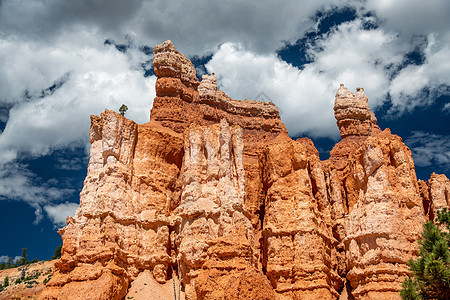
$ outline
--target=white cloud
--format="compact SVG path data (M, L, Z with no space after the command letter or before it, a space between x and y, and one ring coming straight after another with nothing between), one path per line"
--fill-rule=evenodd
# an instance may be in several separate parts
M119 52L112 46L102 44L106 37L95 29L77 26L54 36L51 43L43 35L42 40L18 34L6 34L6 31L16 32L16 27L0 27L0 104L10 109L6 116L2 111L2 120L7 121L6 126L0 136L0 199L12 199L26 202L35 209L36 223L43 219L42 207L59 201L69 194L74 193L73 189L65 188L65 184L41 180L22 163L22 159L50 155L55 150L89 145L90 114L99 114L105 109L117 110L123 102L129 107L127 117L139 123L148 122L153 99L155 95L155 76L144 78L141 65L150 58L138 49L139 45L131 44L125 53ZM0 14L4 15L8 8L17 4L3 1L0 7ZM28 11L29 6L24 7L24 14L37 14L46 10L41 5L37 12ZM58 81L63 84L53 92L49 92L48 88ZM61 168L74 168L70 161L62 161ZM35 24L31 31L38 30L39 25ZM9 21L0 18L2 24ZM29 18L21 22L32 22ZM6 19L13 20L10 14ZM46 94L41 92L47 89Z
M131 35L151 45L170 39L186 54L202 54L216 49L217 45L227 42L243 43L247 48L260 53L267 53L276 50L282 41L293 41L313 24L310 17L317 11L341 5L345 5L350 1L311 0L305 1L287 0L282 4L270 0L252 1L233 0L224 2L193 0L188 2L179 0L169 2L162 0L152 1L134 0L125 2L118 0L76 1L46 0L24 1L4 0L0 9L0 28L11 34L25 37L30 40L51 42L57 37L74 28L78 30L85 28L100 32L106 37L120 39L126 34Z
M253 99L263 91L277 106L280 110L282 118L292 136L307 132L313 132L317 134L331 135L338 132L333 132L334 125L332 108L333 92L326 94L332 87L330 82L325 82L324 78L311 69L306 69L301 72L296 68L279 59L275 54L269 55L258 55L246 50L239 45L228 43L223 44L207 65L209 73L215 72L218 77L219 87L235 99Z
M9 256L3 255L1 255L0 258L0 263L7 262L9 258ZM20 256L14 256L16 257L12 258L12 261L13 263L17 262L17 261L22 259L22 257Z
M16 162L11 162L4 164L0 170L0 200L7 199L24 201L35 209L35 223L39 223L42 218L42 205L61 199L65 196L73 194L75 190L74 189L62 187L58 185L59 181L51 180L47 182L38 179L35 174L29 171L26 166Z
M88 145L89 115L101 113L105 108L117 110L123 102L130 108L126 116L140 123L147 122L155 93L155 76L144 78L141 64L151 59L138 50L139 45L153 45L170 38L179 50L188 55L214 53L206 69L217 74L222 89L236 99L253 98L264 91L281 110L282 118L292 135L338 136L333 113L334 95L341 82L354 91L357 86L364 87L372 109L386 103L390 94L395 110L400 113L432 103L436 95L449 94L450 78L450 32L448 18L450 2L446 0L426 2L417 0L381 1L300 1L290 0L281 4L271 1L191 1L156 1L132 0L125 3L119 0L79 1L37 0L29 1L0 0L0 120L7 123L0 138L0 197L26 201L36 209L37 220L42 217L42 207L53 207L67 191L59 188L50 180L42 183L21 162L24 157L31 158L50 154L59 149ZM318 12L341 7L357 8L359 19L344 24L317 38L314 45L306 45L312 62L300 70L279 59L274 52L288 42L294 42L315 26L313 16ZM417 46L415 40L418 36L427 40L424 50L425 64L409 65L402 69L406 54ZM371 10L380 25L377 29L367 30L363 25L364 15ZM108 38L131 45L124 54L103 43ZM64 80L62 86L53 93L40 94L59 80ZM76 169L77 163L61 159L61 168ZM448 104L442 109L449 111Z
M0 182L0 198L21 199L29 203L41 204L53 200L61 198L65 194L73 192L73 189L60 189L42 182L39 186L33 186L32 180L35 175L27 170L26 166L15 163L9 163L4 165L0 172L0 178L3 178Z
M450 136L440 135L421 131L417 131L405 140L405 144L411 148L415 165L422 167L428 167L436 164L441 169L446 171L450 170Z
M450 113L450 103L446 103L443 108L443 111L446 113Z
M0 53L10 58L12 67L1 69L0 86L9 87L8 94L0 95L14 104L9 113L9 119L0 139L1 162L11 161L17 157L18 151L36 156L46 155L55 149L66 147L76 143L88 143L88 133L91 114L100 114L105 108L116 110L124 102L129 108L128 117L140 123L149 121L149 113L155 93L154 86L156 80L155 76L144 78L138 63L148 59L138 49L131 49L124 54L109 46L103 46L101 39L97 48L76 46L63 42L57 45L35 45L33 50L24 42L12 42L7 40L0 49ZM43 98L35 97L27 101L21 97L26 88L33 94L39 95L41 91L52 85L53 80L64 74L69 74L66 82L52 94Z
M261 91L268 95L281 111L282 120L286 125L291 136L296 136L308 133L317 136L338 137L333 111L334 95L341 82L354 91L359 85L364 87L372 108L376 107L384 103L389 83L386 65L397 64L402 61L402 56L395 51L393 44L395 36L380 29L367 31L362 28L362 22L358 20L342 25L318 42L316 46L309 49L309 55L314 58L314 62L310 63L300 70L279 59L275 54L259 55L251 52L237 44L227 43L221 46L207 65L208 72L216 72L221 88L233 97L239 99L247 98L253 100Z
M140 64L149 59L136 46L129 48L125 54L118 51L112 46L103 45L103 39L95 35L89 37L89 33L82 31L62 38L57 43L50 45L24 41L11 38L6 38L0 41L0 57L5 57L4 67L0 68L0 101L11 106L6 126L0 136L0 198L13 199L28 202L35 210L37 223L42 219L42 206L59 200L73 191L57 185L38 181L35 174L29 171L26 166L20 163L22 158L38 157L51 154L54 150L83 146L88 147L89 141L90 114L99 114L105 109L117 110L123 102L129 107L127 117L139 123L148 122L155 91L156 76L144 77ZM60 88L51 93L42 94L41 92L51 86L62 75L65 81ZM73 168L69 161L62 161L61 168ZM97 43L77 43L94 38ZM27 99L23 97L25 89L31 96Z
M61 203L63 204L53 205L48 205L44 206L44 209L49 217L55 225L56 226L64 226L65 224L66 218L69 216L74 216L75 214L76 209L78 208L78 204L74 203Z
M380 17L384 20L384 27L391 31L398 32L407 39L414 35L427 35L433 32L443 33L449 31L448 22L448 16L450 12L450 2L446 0L431 0L427 1L417 0L398 0L394 1L388 0L368 0L365 4L365 10L373 10Z
M447 57L450 57L450 44L445 41L437 40L434 34L428 34L428 44L424 52L426 59L425 63L421 65L410 65L400 71L400 72L393 80L390 86L389 91L392 97L392 101L395 109L412 111L416 106L425 106L433 103L434 99L443 94L449 94L450 78L450 62ZM425 95L423 91L426 87L429 91L429 95Z

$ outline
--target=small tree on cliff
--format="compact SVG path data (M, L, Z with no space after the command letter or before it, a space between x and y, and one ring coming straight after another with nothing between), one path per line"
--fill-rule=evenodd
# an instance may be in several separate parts
M433 299L446 300L450 299L450 256L449 245L450 233L441 231L439 227L432 222L428 222L423 225L422 239L418 241L419 245L419 257L415 260L408 261L413 278L406 278L402 285L403 289L399 292L402 299L412 300L419 299ZM445 225L450 231L450 211L444 209L438 213L437 218L440 224Z
M29 261L27 258L28 254L27 253L27 248L22 248L22 254L20 260L20 265L24 265L30 262Z
M61 251L62 245L60 245L55 249L54 254L52 257L52 259L57 259L61 258Z
M122 105L119 109L120 114L123 116L124 116L128 109L128 107L124 104L122 104Z

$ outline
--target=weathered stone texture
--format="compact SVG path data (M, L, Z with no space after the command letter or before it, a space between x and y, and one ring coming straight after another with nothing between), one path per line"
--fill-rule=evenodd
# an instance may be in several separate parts
M80 205L74 217L67 220L67 226L61 230L63 241L62 258L56 265L57 270L48 285L48 293L43 293L42 299L67 299L67 295L83 290L95 289L97 293L93 299L122 299L126 293L130 282L143 270L150 269L158 282L166 282L168 269L171 263L169 227L171 226L169 215L170 208L178 205L181 192L181 180L179 180L183 154L183 136L152 122L139 125L111 111L105 111L100 117L92 117L91 136L91 152L88 172L80 198Z
M152 277L152 286L162 285L178 273L182 279L183 296L191 299L396 299L403 280L409 273L406 261L417 254L417 244L423 221L434 218L436 211L450 205L450 182L445 175L433 174L428 182L417 181L411 153L399 137L379 128L361 87L353 94L341 84L336 94L334 112L342 139L334 147L328 160L322 162L312 141L307 138L291 140L274 104L247 100L234 100L218 89L215 75L204 75L201 82L197 78L193 64L168 41L155 47L153 65L157 76L156 93L149 123L139 125L112 111L91 117L91 149L88 171L80 197L80 205L74 217L67 218L67 226L60 231L63 239L62 258L56 263L54 275L42 294L41 299L85 299L86 293L93 299L124 299L133 282L141 284L147 278Z
M340 295L337 291L342 285L342 280L335 271L337 266L333 265L332 250L337 244L337 240L332 235L331 209L323 170L316 150L309 154L307 140L294 141L286 135L280 135L274 142L265 149L263 158L264 172L263 180L267 191L263 229L264 241L263 264L267 272L266 274L277 292L291 299L335 299Z
M186 296L190 299L213 299L214 292L206 285L209 277L214 276L214 281L224 281L223 276L230 279L229 272L240 278L236 283L246 279L241 272L248 271L252 273L255 278L260 277L259 281L264 281L265 277L257 272L257 258L254 243L253 229L247 212L244 207L244 171L242 162L243 150L242 129L236 125L232 127L223 119L219 124L207 126L191 125L185 132L185 152L183 170L183 190L180 206L175 210L179 224L179 233L177 238L178 256L181 263L181 269L186 287ZM203 275L203 279L196 283L196 278L206 272L208 276Z
M357 88L356 95L350 92L342 83L336 94L334 109L338 127L342 138L352 135L363 136L371 135L374 129L380 129L376 124L377 120L374 114L370 111L368 101L363 88Z
M260 209L263 201L261 197L262 187L260 181L261 174L258 162L258 156L262 151L265 145L281 133L288 133L279 116L279 111L273 104L249 100L235 101L218 89L215 75L204 75L200 84L195 76L195 70L189 60L176 50L169 40L155 48L153 64L155 72L158 78L156 85L156 96L151 113L151 120L157 121L177 132L183 133L190 124L209 125L219 123L223 118L230 124L239 125L243 130L243 138L244 144L243 161L246 181L244 202L252 217L252 223L255 228L259 225Z
M400 138L387 132L383 132L369 137L360 148L353 152L349 159L349 168L354 180L357 198L355 203L346 217L344 242L346 251L348 278L353 288L352 294L359 299L391 299L397 297L401 283L408 272L407 260L412 259L417 252L417 241L425 218L423 208L410 151L402 142Z

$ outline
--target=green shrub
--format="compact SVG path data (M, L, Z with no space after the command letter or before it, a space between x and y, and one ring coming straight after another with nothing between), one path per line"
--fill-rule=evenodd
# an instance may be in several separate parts
M404 300L428 299L447 300L450 294L450 266L449 233L441 231L440 228L430 221L423 225L422 239L418 241L419 245L419 257L415 260L408 261L413 278L406 278L403 283L400 295ZM450 211L444 209L438 213L437 220L443 225L450 229Z
M48 276L48 277L44 279L43 284L46 285L49 281L51 278L51 276Z
M61 258L61 251L62 245L60 245L55 249L54 254L52 257L52 259L57 259Z

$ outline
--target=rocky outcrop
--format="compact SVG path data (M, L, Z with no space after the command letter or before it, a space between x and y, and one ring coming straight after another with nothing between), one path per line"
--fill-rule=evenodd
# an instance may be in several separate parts
M343 241L345 245L348 274L347 278L354 289L352 295L361 299L391 299L397 297L400 286L405 276L409 274L407 260L413 258L417 252L417 241L425 218L415 173L413 161L409 149L404 145L399 137L393 135L386 131L370 137L349 157L349 169L355 185L356 194L356 201L345 219L345 237Z
M0 270L0 283L2 286L0 289L0 300L21 299L36 299L41 293L46 283L52 276L54 268L55 260L48 261L40 261L35 263L31 263L27 265L14 268ZM3 286L6 276L8 277L9 285L7 286Z
M360 87L356 89L356 95L350 92L342 83L336 94L334 109L338 127L342 138L349 136L368 136L372 134L374 130L380 128L376 125L377 120L374 114L370 110L368 102L368 99L364 93L364 89Z
M417 243L424 220L433 219L436 210L449 206L450 182L444 175L433 174L428 182L417 181L411 153L399 137L379 128L361 87L354 94L342 85L336 94L334 111L342 139L333 149L328 160L321 161L312 141L307 138L291 140L274 104L248 100L234 100L218 89L215 75L204 75L200 83L191 62L167 41L155 47L153 66L157 76L156 93L149 123L137 124L112 111L91 117L91 150L87 176L80 197L80 205L74 217L67 218L67 226L60 231L63 239L62 258L56 264L54 275L42 294L41 299L84 299L87 292L93 299L122 299L150 279L148 289L154 288L160 295L170 293L166 285L182 280L182 294L189 299L396 299L403 280L409 273L406 261L417 254Z
M342 85L336 94L335 107L335 115L342 139L331 151L329 160L335 168L342 186L344 213L337 218L336 225L341 225L339 239L343 244L345 252L346 277L352 290L351 294L358 299L390 299L397 298L403 278L410 272L406 262L417 254L417 245L416 240L420 237L421 225L426 219L419 187L410 150L404 145L400 137L391 134L388 129L381 131L376 124L376 119L369 109L367 99L362 88L358 88L355 95Z
M80 197L80 205L74 217L67 220L67 226L60 231L63 238L62 258L56 265L55 273L42 297L44 299L85 299L85 294L78 292L93 290L96 294L92 295L93 299L123 299L130 283L141 271L150 269L158 282L166 282L168 269L172 262L169 229L172 223L169 217L169 211L179 204L179 197L181 193L181 180L179 180L183 154L183 136L152 122L140 126L112 111L105 111L100 117L93 117L90 133L91 141L91 152L87 176Z
M428 181L419 180L418 184L419 184L420 195L423 200L423 205L426 216L427 214L427 219L432 221L435 220L436 215L439 210L450 207L450 181L444 174L440 174L432 173Z
M187 299L217 299L217 293L229 293L223 289L218 291L210 286L211 280L216 283L221 281L229 285L232 277L233 285L245 282L247 273L260 282L268 281L263 275L257 272L257 259L253 231L248 212L244 209L244 172L242 160L243 150L242 129L236 125L232 127L223 119L219 124L205 126L191 125L185 132L185 152L183 170L183 190L180 206L173 212L178 216L179 230L177 240L178 256L181 263L181 272L184 280Z
M246 180L244 202L247 209L252 216L251 220L254 227L259 230L261 213L260 208L264 201L261 197L262 189L260 180L262 171L259 167L258 155L262 153L264 146L281 133L288 133L279 116L279 112L274 104L248 100L234 100L218 89L215 75L203 75L200 84L195 75L195 70L190 61L177 51L169 40L162 44L155 47L154 53L153 66L158 79L156 85L156 95L151 112L151 120L157 121L179 133L183 133L190 124L207 125L218 124L223 118L230 124L239 125L243 130L243 139L244 143L243 160Z
M343 280L338 276L332 250L337 245L337 241L333 236L332 231L331 208L324 174L317 151L310 140L302 139L295 141L284 135L280 135L274 142L265 149L262 162L265 167L263 180L266 191L265 210L263 230L264 239L263 264L266 270L266 274L277 292L290 299L335 299L339 297L338 291L342 286Z

